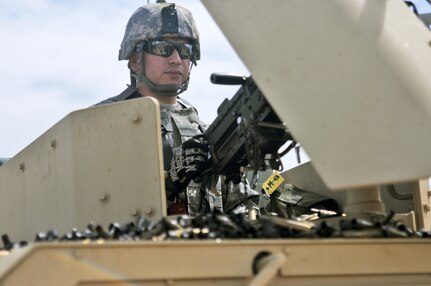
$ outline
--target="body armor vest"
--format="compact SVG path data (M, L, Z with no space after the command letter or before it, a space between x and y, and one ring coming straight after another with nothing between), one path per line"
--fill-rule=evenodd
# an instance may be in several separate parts
M165 171L169 170L172 157L172 148L181 146L183 142L198 134L202 134L205 130L204 124L200 121L196 110L192 107L187 105L179 98L178 103L175 107L161 105L160 112L161 118L164 161ZM207 178L199 183L192 180L184 190L173 189L173 186L166 186L168 205L174 203L178 203L178 201L187 202L187 213L191 215L201 212L211 212L215 208L222 210L222 199L220 187L215 185L212 178Z

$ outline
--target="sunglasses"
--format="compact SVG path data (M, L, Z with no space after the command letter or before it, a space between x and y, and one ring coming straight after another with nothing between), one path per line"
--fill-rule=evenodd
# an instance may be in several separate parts
M143 43L142 42L142 46L137 49L142 50L148 53L159 56L166 57L171 56L176 49L181 59L191 59L193 55L194 45L187 43L172 43L167 41L161 40L150 40Z

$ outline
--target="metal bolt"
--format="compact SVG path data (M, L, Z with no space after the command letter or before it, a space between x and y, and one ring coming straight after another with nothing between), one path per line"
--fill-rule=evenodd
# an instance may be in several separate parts
M430 206L427 204L423 204L423 209L425 213L430 212L431 210Z
M110 197L108 193L106 193L102 194L99 198L100 202L104 203L104 204L108 202L110 199Z
M148 216L153 216L154 214L154 210L150 207L146 208L145 207L144 214Z
M140 215L140 210L138 209L136 209L132 211L131 214L133 217L136 217Z
M132 117L132 121L135 123L139 123L141 120L142 119L140 115L136 114L135 113Z

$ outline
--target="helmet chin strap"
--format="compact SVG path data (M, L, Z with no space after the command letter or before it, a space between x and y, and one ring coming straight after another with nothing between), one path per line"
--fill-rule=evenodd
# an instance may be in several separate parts
M173 97L178 95L188 89L189 78L182 84L174 84L156 85L143 74L136 75L136 73L134 76L137 82L137 83L141 81L152 91L160 95L168 97Z

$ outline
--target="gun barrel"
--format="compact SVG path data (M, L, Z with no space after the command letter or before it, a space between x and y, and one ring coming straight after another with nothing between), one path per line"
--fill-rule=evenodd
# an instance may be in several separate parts
M212 73L210 79L213 84L236 85L240 85L244 84L247 78L243 75L232 74L224 73Z

